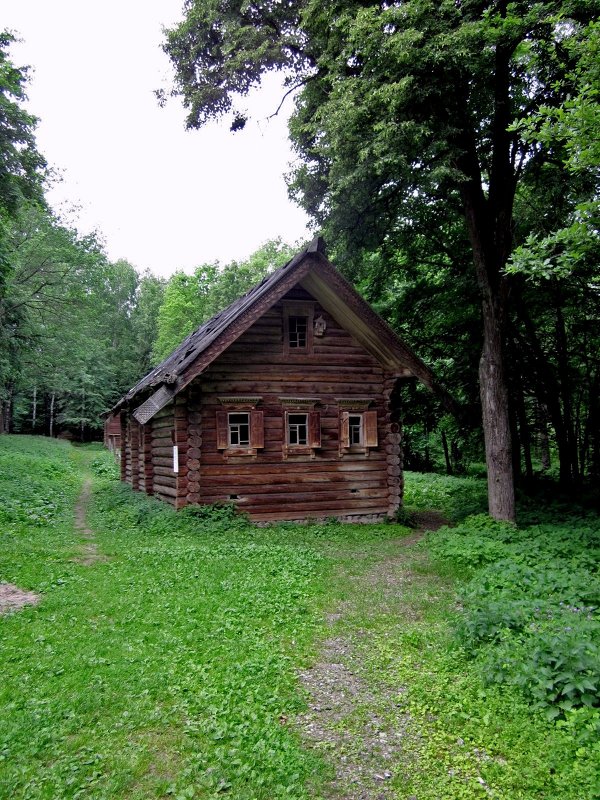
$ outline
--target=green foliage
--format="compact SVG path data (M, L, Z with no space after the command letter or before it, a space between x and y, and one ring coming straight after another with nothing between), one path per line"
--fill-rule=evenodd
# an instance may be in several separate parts
M446 529L429 538L428 545L435 558L465 576L473 575L461 593L464 612L457 624L459 640L467 652L476 657L482 675L487 682L515 685L531 703L543 709L550 720L580 707L599 706L600 668L600 578L598 574L600 559L600 522L595 515L565 518L561 523L543 523L522 528L495 522L484 516L470 517L454 529Z
M487 499L485 478L469 477L457 477L428 473L405 472L404 501L405 507L409 510L427 510L434 509L442 511L447 518L454 521L487 509Z
M66 442L61 446L38 437L2 437L0 455L0 519L5 537L17 534L20 523L37 528L56 522L66 510L74 488L78 485L77 473L65 458Z
M9 250L12 269L4 297L0 299L0 342L5 358L0 357L0 400L8 402L12 430L56 433L67 428L79 438L86 438L103 427L102 414L148 369L151 343L155 336L158 306L162 298L162 282L149 275L138 276L135 269L125 261L109 263L94 236L82 237L46 211L36 206L22 206L10 225Z
M90 464L90 468L97 476L109 479L115 481L120 479L120 471L119 466L114 457L111 453L103 453L101 457L96 457Z
M26 100L25 88L27 81L27 68L19 68L14 66L9 57L8 52L10 45L15 41L14 36L6 31L2 31L0 37L0 217L6 212L14 212L22 201L28 199L38 201L42 199L42 188L46 162L36 149L34 131L37 119L25 111L22 106Z
M158 328L154 351L154 363L160 362L182 342L184 338L202 323L232 303L255 285L277 266L281 265L292 256L291 248L278 239L266 243L243 262L232 262L224 266L217 264L206 264L197 268L192 276L177 272L170 278L165 289L164 298L158 314Z

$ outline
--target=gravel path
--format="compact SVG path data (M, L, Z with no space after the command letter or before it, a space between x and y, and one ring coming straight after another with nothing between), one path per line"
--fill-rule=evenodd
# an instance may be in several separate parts
M91 566L97 563L108 561L107 557L98 552L98 546L95 540L95 534L89 527L87 523L87 510L91 494L91 481L88 477L84 482L83 487L75 508L75 528L86 541L79 546L80 555L73 559L76 563L86 566Z
M300 732L310 746L325 754L335 771L335 776L329 787L328 797L332 800L388 800L394 793L392 783L394 765L408 762L409 756L405 751L406 736L414 735L409 732L410 718L399 712L391 715L381 712L398 705L399 688L388 686L383 678L374 685L361 677L360 649L356 645L360 637L363 648L368 632L357 630L350 634L329 637L324 641L317 662L299 673L300 680L309 695L309 708L296 719ZM417 516L417 527L412 535L397 540L397 551L395 555L375 565L357 586L357 596L361 595L361 586L368 588L370 596L377 597L377 611L387 613L389 600L395 598L396 602L405 582L414 579L407 566L406 548L420 540L426 530L436 530L447 522L437 512L426 512ZM346 603L327 616L327 622L333 627L351 613L352 607ZM394 718L393 727L382 718Z

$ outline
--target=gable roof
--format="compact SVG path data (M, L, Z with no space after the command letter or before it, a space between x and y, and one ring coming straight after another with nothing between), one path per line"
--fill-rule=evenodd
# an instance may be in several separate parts
M396 334L330 263L324 256L324 244L319 237L284 265L269 275L247 293L197 328L162 362L143 378L119 400L113 409L113 413L154 389L151 396L133 412L138 422L145 423L198 375L275 303L298 283L305 289L390 372L401 377L415 376L434 391L435 379L432 372Z

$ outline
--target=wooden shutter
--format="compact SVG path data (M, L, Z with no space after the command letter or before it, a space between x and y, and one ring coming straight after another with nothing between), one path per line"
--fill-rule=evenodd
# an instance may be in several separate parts
M228 438L228 413L225 411L217 411L216 414L217 449L227 449L229 443Z
M320 412L313 412L308 413L308 443L311 448L321 448L321 429Z
M342 412L341 416L340 431L340 446L343 448L347 448L350 446L349 423L349 412Z
M363 415L364 437L364 446L369 447L375 447L378 445L377 424L377 411L366 411Z
M263 411L255 411L250 411L250 448L264 448L264 416Z

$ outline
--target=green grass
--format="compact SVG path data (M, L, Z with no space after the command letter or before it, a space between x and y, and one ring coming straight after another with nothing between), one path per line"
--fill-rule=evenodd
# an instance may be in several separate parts
M0 619L0 797L34 800L64 798L234 798L240 800L329 797L328 783L338 754L309 748L301 741L293 719L307 704L296 673L318 657L319 643L332 632L324 613L342 607L345 613L333 630L354 643L352 667L372 686L372 697L357 700L356 716L338 725L357 726L374 710L390 724L407 728L403 755L394 766L392 784L397 800L495 797L522 800L591 800L595 795L595 730L589 720L572 714L552 723L530 705L519 686L486 682L478 660L456 638L455 631L464 614L456 595L481 565L457 568L448 553L434 569L425 549L398 549L398 539L410 532L398 525L281 525L257 529L227 510L193 509L175 514L170 508L131 491L114 480L110 456L97 447L78 447L39 438L2 436L0 440L0 580L41 593L43 602ZM456 519L466 510L480 510L482 481L408 475L406 493L413 507L441 509ZM94 496L88 519L105 560L85 568L74 561L82 538L73 528L73 508L86 474L93 478ZM382 564L402 577L396 592L387 592L371 577Z
M433 473L425 473L405 472L405 495L404 500L406 508L417 511L433 509L443 512L447 519L453 522L464 518L470 515L487 511L487 491L485 477L456 477Z

